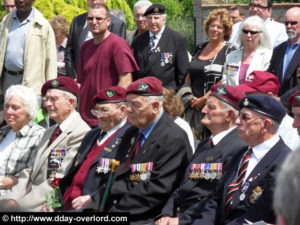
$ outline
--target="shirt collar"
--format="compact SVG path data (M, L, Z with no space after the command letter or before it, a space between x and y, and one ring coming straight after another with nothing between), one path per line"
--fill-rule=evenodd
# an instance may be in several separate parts
M144 130L140 129L139 128L139 133L142 133L145 139L147 139L151 132L154 128L160 119L163 114L164 111L162 109L162 111L159 115L157 119L148 127Z
M252 147L253 152L253 156L257 158L259 160L275 145L280 139L277 133L276 135L275 135L269 139L262 143Z
M159 40L160 39L165 28L165 25L163 25L162 29L156 34L155 35L157 40ZM154 35L150 30L149 32L150 38Z
M60 125L59 123L59 126L62 132L66 130L76 116L77 114L78 113L74 110Z
M123 121L108 131L107 130L106 136L108 136L108 137L118 130L119 129L124 126L127 120L125 120Z
M16 136L27 136L27 134L28 134L30 130L33 125L33 121L29 121L26 125L22 127L19 131L15 132L16 134Z
M29 15L22 23L24 23L28 21L31 22L33 20L34 16L34 10L35 10L32 6L32 9ZM20 22L17 16L17 10L15 10L13 15L14 16L12 17Z
M226 130L221 132L214 136L213 135L211 136L213 145L215 146L216 145L229 133L234 129L237 127L235 126L232 127Z

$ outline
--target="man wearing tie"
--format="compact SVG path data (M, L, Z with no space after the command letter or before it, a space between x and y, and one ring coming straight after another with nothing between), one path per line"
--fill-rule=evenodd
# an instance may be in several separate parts
M245 219L255 222L262 220L268 223L275 224L275 216L272 209L273 191L272 191L276 170L291 150L283 141L277 133L277 129L286 113L284 108L278 101L271 97L266 95L250 95L239 101L240 113L236 121L240 138L245 140L249 146L244 149L241 153L235 155L231 163L231 167L228 171L221 183L217 186L215 193L211 195L209 200L201 211L194 209L194 216L197 217L193 224L203 224L207 225L220 224L241 224L246 223ZM261 199L268 199L268 201L261 201Z
M66 77L57 77L59 78L47 81L42 87L41 93L50 118L57 123L45 131L40 144L36 157L29 167L23 170L20 174L19 182L12 190L10 194L3 196L3 199L10 199L4 202L6 208L18 206L20 210L36 211L40 211L43 205L46 201L46 195L50 193L53 189L50 184L55 178L62 178L69 169L77 153L77 151L85 134L91 129L83 120L77 111L76 113L77 99L79 92L79 88L77 84L73 79Z
M178 90L183 83L185 77L188 64L188 58L186 42L184 36L166 26L165 25L166 21L165 6L158 4L152 4L146 11L144 15L147 20L149 30L138 36L133 42L131 46L134 54L135 59L140 69L139 71L133 73L133 81L147 76L153 76L161 80L164 87Z
M79 149L75 162L64 178L59 183L60 190L62 195L63 205L64 209L73 210L78 210L86 208L97 210L99 210L100 204L110 173L109 163L111 159L114 159L124 134L127 129L130 125L127 121L126 92L123 88L115 86L113 87L105 88L101 90L94 96L93 101L95 106L92 112L98 120L99 127L93 129L85 136Z
M106 209L111 212L130 212L131 216L131 224L149 224L159 213L169 196L178 185L180 180L184 173L184 169L187 165L192 155L192 151L186 133L178 126L174 122L163 110L163 91L161 81L154 77L148 77L138 80L130 84L126 90L128 103L128 114L129 120L134 126L127 130L121 143L116 158L122 162L115 173L115 179L112 185Z

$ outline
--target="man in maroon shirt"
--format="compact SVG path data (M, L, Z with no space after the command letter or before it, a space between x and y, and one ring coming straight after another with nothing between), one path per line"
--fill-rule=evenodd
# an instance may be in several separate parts
M89 9L87 19L88 27L93 35L93 39L87 41L82 44L80 52L80 57L79 61L77 82L81 85L79 111L84 120L92 127L97 126L97 121L90 111L92 108L92 102L90 101L95 94L101 89L112 86L119 86L125 88L131 83L132 79L131 73L139 70L128 43L123 39L109 31L108 28L111 22L108 8L104 5L100 4L96 4Z

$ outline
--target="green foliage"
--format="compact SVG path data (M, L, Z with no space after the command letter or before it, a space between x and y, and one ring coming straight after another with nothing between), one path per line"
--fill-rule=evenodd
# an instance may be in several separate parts
M123 11L125 13L126 17L126 21L127 29L133 29L134 21L133 13L130 7L126 2L127 1L121 0L107 0L106 3L107 7L111 9L119 9Z

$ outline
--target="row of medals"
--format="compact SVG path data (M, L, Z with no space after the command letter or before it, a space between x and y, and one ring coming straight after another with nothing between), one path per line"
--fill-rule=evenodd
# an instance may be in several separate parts
M190 173L189 178L192 179L203 179L203 178L207 180L212 179L212 180L215 179L220 179L222 175L220 172L216 171L206 171L204 172L194 172Z
M161 65L163 68L166 64L171 63L172 63L172 60L167 58L163 58L165 59L161 59Z
M137 172L133 174L130 175L129 179L132 181L138 181L143 180L143 181L148 179L149 180L151 176L151 174L148 170L147 172L137 173Z

